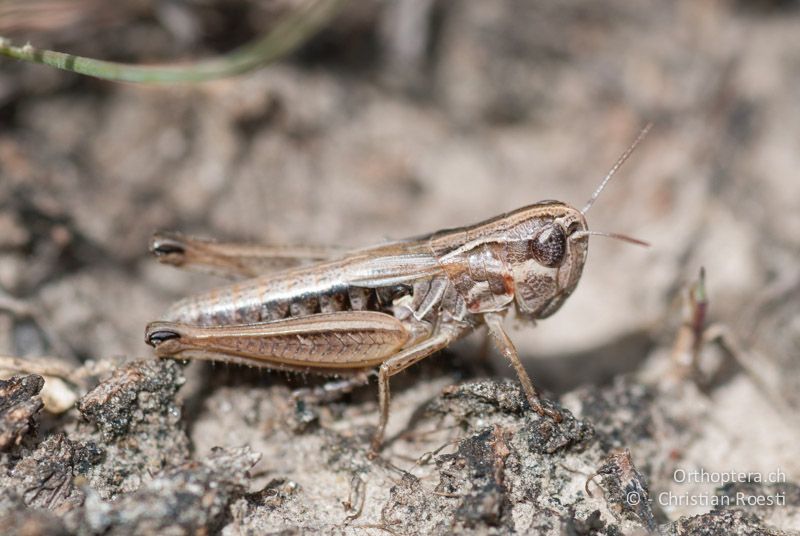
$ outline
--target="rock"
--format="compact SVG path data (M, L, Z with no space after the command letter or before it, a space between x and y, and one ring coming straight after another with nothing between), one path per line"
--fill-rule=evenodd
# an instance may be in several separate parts
M39 393L44 385L44 379L37 375L28 375L26 376L14 376L7 380L0 380L0 451L7 450L19 445L29 434L35 432L37 424L35 418L42 409L44 405Z
M76 506L83 505L84 494L76 483L76 479L86 476L92 466L99 462L103 455L102 449L92 442L81 443L70 440L64 433L57 433L50 436L38 446L36 450L16 464L10 473L7 484L16 489L27 507L65 512Z
M81 399L77 408L90 425L81 427L79 437L85 440L93 440L101 444L106 452L103 463L92 470L89 479L103 498L110 498L121 492L135 491L154 474L167 467L182 463L189 458L189 441L181 422L182 406L174 399L177 391L184 381L180 366L175 361L154 359L133 362L120 367Z
M192 461L165 471L133 493L123 495L117 501L107 502L94 495L88 496L82 516L81 530L94 534L123 535L130 534L185 534L212 533L218 530L227 518L230 504L245 493L248 483L247 472L261 457L245 447L237 449L218 449L201 462Z

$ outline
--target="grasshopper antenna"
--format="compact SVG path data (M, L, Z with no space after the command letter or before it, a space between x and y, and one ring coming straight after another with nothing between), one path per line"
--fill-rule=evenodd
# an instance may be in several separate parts
M644 247L651 247L648 242L623 234L606 232L584 230L576 232L570 235L570 239L576 239L585 236L601 236L616 239Z
M619 158L609 171L591 197L581 211L581 213L585 215L594 203L606 186L622 165L630 156L639 144L646 136L652 126L652 123L647 123L641 130L636 138L632 143Z

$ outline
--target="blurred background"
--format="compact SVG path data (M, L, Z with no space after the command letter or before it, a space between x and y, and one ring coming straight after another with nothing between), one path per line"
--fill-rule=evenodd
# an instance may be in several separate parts
M581 208L615 160L648 120L654 128L588 214L591 229L629 234L652 243L649 250L595 236L579 289L553 318L511 332L538 386L557 392L646 369L667 358L680 317L679 294L705 266L711 320L728 326L744 350L737 371L708 390L730 430L748 408L778 413L778 429L740 431L741 460L751 460L757 446L767 466L800 475L786 448L798 439L787 425L800 405L800 262L800 3L788 0L567 1L367 0L347 3L327 27L281 61L245 75L197 85L150 86L112 83L5 59L0 66L0 352L24 356L53 355L77 363L90 358L150 356L141 334L175 298L216 285L216 280L159 266L146 253L150 234L161 229L248 242L365 245L471 223L543 199L559 199ZM226 52L262 33L296 1L7 0L0 3L0 34L17 42L103 59L140 63L189 61ZM479 337L462 344L464 353L478 353Z

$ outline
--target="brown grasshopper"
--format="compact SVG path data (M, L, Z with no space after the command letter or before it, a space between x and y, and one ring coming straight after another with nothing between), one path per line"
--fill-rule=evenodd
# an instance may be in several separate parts
M589 234L603 235L641 243L626 236L588 231L585 215L613 175L645 136L648 125L621 156L581 211L559 201L543 201L474 225L353 251L226 244L168 234L156 234L150 249L163 263L214 270L251 279L177 302L160 321L147 325L145 338L159 357L216 360L285 370L364 378L366 372L378 368L380 419L370 447L373 455L380 449L389 412L389 378L485 324L494 343L514 367L532 409L559 421L562 415L542 403L503 325L503 317L513 306L519 318L532 321L553 315L577 286L586 259Z

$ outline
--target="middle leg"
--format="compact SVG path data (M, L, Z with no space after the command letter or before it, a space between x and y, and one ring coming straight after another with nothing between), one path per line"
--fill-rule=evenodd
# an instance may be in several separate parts
M458 337L454 330L439 330L429 338L417 344L403 350L386 361L379 368L379 395L380 417L378 427L373 437L369 456L373 458L377 456L380 449L388 419L390 395L389 378L434 353L445 348Z
M295 400L303 400L316 403L327 402L335 400L341 396L350 392L359 387L369 383L369 377L375 372L360 371L352 375L347 375L335 380L329 381L320 386L300 388L293 391L291 396Z

